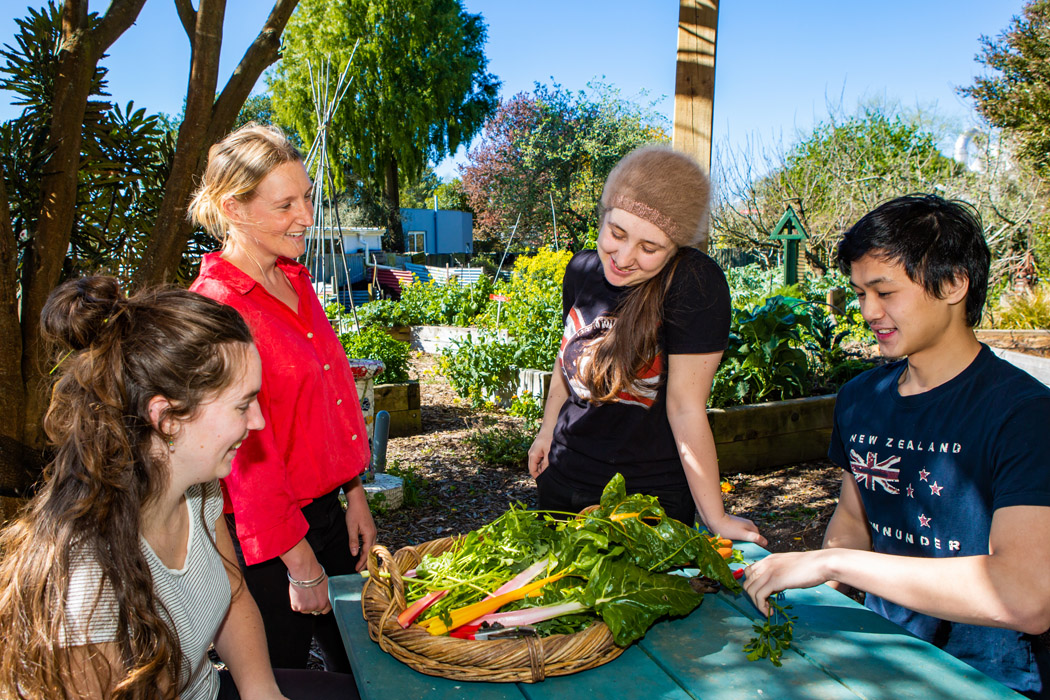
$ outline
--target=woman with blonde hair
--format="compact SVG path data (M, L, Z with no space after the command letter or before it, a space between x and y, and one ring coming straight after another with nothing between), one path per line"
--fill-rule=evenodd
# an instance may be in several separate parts
M724 512L715 446L705 410L714 375L727 343L730 317L729 289L719 265L695 247L706 235L709 188L708 179L693 159L664 146L650 145L631 152L610 172L601 197L602 214L596 250L581 251L569 262L563 283L564 334L540 430L529 451L529 470L537 480L541 509L575 512L598 501L604 485L618 472L624 476L628 491L657 496L668 515L692 525L697 511L708 529L725 537L766 543L752 522Z
M367 435L354 380L344 352L317 297L308 271L294 260L305 252L305 232L313 223L313 187L298 151L278 129L250 124L235 131L211 148L203 180L189 208L192 217L222 243L221 250L203 256L200 273L190 289L237 309L252 330L262 361L263 383L258 399L267 426L247 439L235 457L232 472L223 482L245 566L245 579L261 610L275 667L306 667L312 638L316 638L328 670L351 671L328 600L327 576L362 570L376 532L359 476L370 459ZM338 496L343 490L348 505L345 514Z
M111 277L76 278L54 290L40 319L44 337L56 346L55 382L44 425L55 451L38 495L0 537L0 698L99 698L211 700L218 698L322 698L351 696L357 691L350 676L301 671L273 673L269 664L259 611L244 586L224 520L218 479L226 475L244 438L264 425L256 398L261 382L260 362L249 330L235 311L184 289L152 290L127 299ZM218 672L207 654L212 644L229 669Z

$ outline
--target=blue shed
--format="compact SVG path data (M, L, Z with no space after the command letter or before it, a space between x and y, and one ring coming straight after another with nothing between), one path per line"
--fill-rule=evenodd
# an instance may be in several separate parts
M402 226L405 238L406 252L420 252L430 255L472 253L473 241L473 217L471 213L455 210L425 209L401 208Z

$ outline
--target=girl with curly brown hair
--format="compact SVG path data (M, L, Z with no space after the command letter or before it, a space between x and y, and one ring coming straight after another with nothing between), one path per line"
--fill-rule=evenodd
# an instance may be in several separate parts
M259 611L243 583L222 513L222 499L217 480L229 472L234 454L248 434L264 425L256 398L261 386L260 360L249 330L237 312L186 290L160 289L126 298L112 277L74 279L56 289L42 311L42 333L56 347L55 382L44 425L55 450L41 488L22 514L0 534L0 698L237 698L325 697L325 687L343 685L342 697L356 693L350 677L301 671L277 682L269 664ZM230 670L219 673L207 655L212 645Z

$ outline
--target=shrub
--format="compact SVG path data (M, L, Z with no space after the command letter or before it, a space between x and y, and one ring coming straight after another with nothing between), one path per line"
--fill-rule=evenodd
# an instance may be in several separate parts
M1011 294L1001 297L997 303L990 307L987 314L991 327L1002 329L1050 329L1050 284L1044 283L1026 292Z
M490 465L514 467L526 467L528 450L535 436L535 432L530 425L518 426L504 426L496 425L485 427L473 423L472 429L466 439L473 449L475 456L480 460Z
M402 317L409 319L403 325L416 325L421 324L470 326L479 314L483 312L489 303L489 296L493 287L490 279L483 276L470 285L444 284L432 280L425 283L416 282L402 286L400 305Z
M395 339L378 326L361 327L361 332L344 332L339 338L349 358L381 360L384 364L385 368L379 378L385 383L395 383L406 382L410 380L408 369L409 344Z
M717 407L788 399L837 391L842 384L871 366L869 362L847 356L840 344L842 339L854 332L855 326L849 321L833 322L823 303L805 301L776 295L750 310L737 309L733 313L728 346L714 380L710 404Z
M477 342L468 337L453 343L453 347L443 349L439 362L442 373L459 396L475 404L498 403L510 397L514 393L517 374L516 358L518 350L515 344L502 341L495 338L482 338Z
M543 249L533 256L520 256L516 261L510 280L497 285L496 291L508 298L500 310L494 302L478 320L479 325L506 330L518 347L515 369L550 369L556 358L563 331L561 293L565 269L572 256L571 252ZM496 316L499 311L499 324Z

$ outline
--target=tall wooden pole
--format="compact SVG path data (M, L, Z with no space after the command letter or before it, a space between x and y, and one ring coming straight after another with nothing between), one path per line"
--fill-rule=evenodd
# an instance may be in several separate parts
M679 14L674 118L672 140L673 147L694 156L705 171L710 174L711 164L716 42L717 38L718 0L679 0L680 6ZM700 247L707 250L706 239Z

